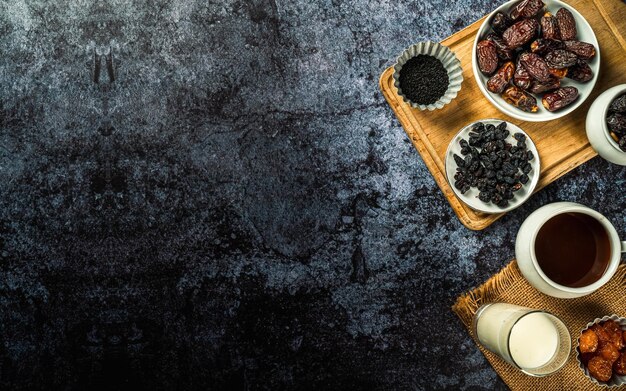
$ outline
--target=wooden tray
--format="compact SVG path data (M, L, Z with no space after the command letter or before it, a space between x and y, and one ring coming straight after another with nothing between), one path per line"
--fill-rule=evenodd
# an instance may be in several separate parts
M444 166L444 157L448 144L461 128L471 122L486 118L497 118L504 119L521 127L531 136L538 149L542 168L535 192L597 155L588 142L585 130L585 121L588 108L598 95L610 87L626 82L626 5L620 0L572 0L568 2L584 16L592 27L599 41L601 58L600 73L596 86L584 104L567 116L553 121L536 123L517 120L502 113L483 96L477 85L472 72L471 53L475 35L485 17L441 42L453 51L461 61L464 79L461 90L456 99L442 109L431 112L422 112L404 103L393 84L393 67L386 69L380 79L380 87L387 101L462 223L472 230L483 230L504 214L487 214L475 211L464 204L456 197L446 178Z

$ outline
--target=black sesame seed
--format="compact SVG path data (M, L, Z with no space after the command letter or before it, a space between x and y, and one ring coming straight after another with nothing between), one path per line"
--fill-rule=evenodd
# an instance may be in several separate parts
M428 55L419 55L410 59L402 66L399 77L400 87L404 95L414 103L427 105L434 103L445 94L448 87L449 81L447 72L440 60Z

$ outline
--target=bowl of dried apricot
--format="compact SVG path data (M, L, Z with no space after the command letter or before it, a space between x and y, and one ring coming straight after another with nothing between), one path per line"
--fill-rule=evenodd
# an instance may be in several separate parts
M593 29L581 14L569 4L558 0L513 0L505 3L488 16L479 29L474 43L472 59L473 72L478 86L487 99L502 112L514 118L534 122L549 121L565 116L581 105L591 93L596 82L600 68L600 49Z
M581 334L578 340L577 353L577 359L580 367L591 381L599 386L610 387L618 387L626 384L626 318L615 315L597 318L592 322L588 323L586 328L582 330Z

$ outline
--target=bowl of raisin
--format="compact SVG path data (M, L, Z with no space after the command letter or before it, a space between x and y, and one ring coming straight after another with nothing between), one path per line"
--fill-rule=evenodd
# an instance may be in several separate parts
M595 86L600 68L600 54L598 42L592 28L581 14L565 2L557 0L511 0L502 5L486 18L478 31L474 44L472 59L473 73L480 89L487 99L502 112L514 118L535 122L548 121L562 117L572 112L586 100Z
M615 164L626 166L626 84L621 84L611 88L599 95L590 107L586 120L586 130L587 136L594 150L603 158Z
M537 185L540 174L540 165L539 156L535 145L528 135L519 127L506 121L495 119L485 119L465 126L457 133L448 146L445 157L445 165L446 177L457 197L472 209L486 213L502 213L512 210L524 203L532 194Z
M590 380L597 385L608 387L618 387L626 385L626 318L614 315L596 319L588 324L581 332L576 350L579 366Z

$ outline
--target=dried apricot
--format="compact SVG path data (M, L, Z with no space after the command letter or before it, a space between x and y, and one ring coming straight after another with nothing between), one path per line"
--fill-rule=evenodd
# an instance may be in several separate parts
M590 329L586 329L582 334L579 339L579 346L581 353L588 353L595 352L598 347L598 338L595 332Z
M622 352L619 358L615 362L613 365L613 371L619 375L626 375L626 352Z
M619 358L620 354L617 348L611 343L607 343L605 344L600 344L596 352L597 356L601 357L612 364L614 362Z
M610 363L601 357L597 356L589 360L588 367L590 375L598 380L605 382L611 379L612 373L612 368Z
M625 347L622 335L622 331L620 325L616 322L612 321L608 321L603 324L603 327L609 336L611 342L619 351Z

